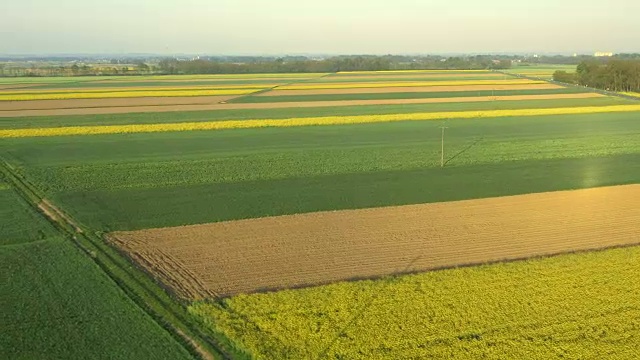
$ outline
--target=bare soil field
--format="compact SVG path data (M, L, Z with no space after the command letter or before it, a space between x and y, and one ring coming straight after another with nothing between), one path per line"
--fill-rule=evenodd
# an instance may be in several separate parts
M48 100L5 101L0 102L0 111L35 110L60 109L73 109L94 108L117 107L147 106L170 105L215 104L224 101L226 101L238 95L232 96L198 96L176 97L151 97L129 98L82 99Z
M27 88L39 85L43 85L41 84L0 84L0 90L17 89Z
M640 243L640 184L429 204L313 213L139 231L110 233L107 238L182 298L195 299L249 292L315 285L344 280L381 277L386 275L533 257Z
M576 93L574 94L553 94L498 96L492 97L485 96L473 97L434 98L414 99L390 99L368 100L349 100L327 101L256 103L226 103L192 104L177 105L167 104L147 106L123 106L111 107L44 109L0 111L0 117L50 116L65 115L110 114L125 113L154 112L199 111L231 109L258 109L291 108L326 107L343 106L382 105L413 104L444 103L482 102L497 101L539 100L560 99L571 99L605 97L597 93ZM162 98L167 100L176 98ZM230 98L228 97L215 97L219 98Z
M462 85L440 86L416 87L392 87L370 88L355 88L333 89L294 90L278 90L277 88L273 90L257 94L254 96L314 95L341 94L376 93L404 93L427 92L453 92L474 91L497 90L522 90L545 89L557 89L563 87L556 85L555 84L533 84L511 85Z

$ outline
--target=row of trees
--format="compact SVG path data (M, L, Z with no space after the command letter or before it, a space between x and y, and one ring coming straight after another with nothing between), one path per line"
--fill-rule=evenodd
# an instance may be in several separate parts
M353 71L400 70L438 69L505 69L511 67L511 57L486 55L458 57L389 55L381 56L364 56L338 56L320 59L309 58L304 56L270 57L237 56L231 57L214 57L190 59L169 58L140 60L124 59L113 59L108 63L103 61L99 63L79 63L75 62L55 65L55 62L45 59L41 61L29 60L30 61L0 63L0 76L86 76L164 74L231 74L254 73L297 73Z
M156 73L159 71L157 66L150 66L143 62L139 62L134 64L117 65L99 64L79 64L51 66L52 65L40 65L33 63L24 66L16 65L12 63L0 63L0 76L9 77L40 77L47 76L51 77L70 76L94 76L117 75L140 75Z
M506 59L496 59L491 56L453 57L446 58L437 56L423 57L389 56L339 56L321 60L305 59L289 59L279 58L272 60L259 59L251 62L236 62L220 61L216 59L201 59L186 61L175 59L163 59L158 64L160 71L167 74L217 74L240 73L292 73L315 72L360 71L436 69L503 69L511 67L511 61Z
M577 67L576 73L569 73L562 71L554 73L554 80L567 83L571 83L606 90L621 92L640 92L640 59L625 59L615 58L608 61L603 61L593 60L581 62Z

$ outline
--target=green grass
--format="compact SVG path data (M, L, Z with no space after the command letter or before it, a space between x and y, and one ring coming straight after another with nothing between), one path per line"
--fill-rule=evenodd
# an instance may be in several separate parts
M435 69L437 70L411 71L392 71L370 72L349 72L335 73L325 77L330 78L348 76L363 76L367 77L374 76L404 75L437 74L445 75L452 74L464 74L470 76L478 75L483 74L488 74L492 72L488 71L476 71L448 70L444 70Z
M81 222L95 229L118 230L168 226L314 211L445 201L640 182L640 124L635 113L528 117L503 119L454 120L447 122L447 168L439 169L440 122L415 122L278 129L251 129L226 131L7 140L1 152L32 181Z
M636 359L640 341L640 281L640 247L635 247L517 262L432 272L373 281L346 282L311 288L252 295L242 295L224 301L224 307L203 303L194 304L190 309L209 326L223 331L260 359L594 359Z
M369 76L365 77L351 77L347 78L338 76L331 76L319 78L308 81L308 83L325 83L372 82L391 82L432 81L457 81L480 80L500 80L505 78L505 76L500 77L493 74L476 75L471 73L467 76L450 76L446 74L441 74L431 75L427 74L422 76L418 75L410 76L396 77L392 74L377 75L379 77L373 77ZM506 79L512 79L509 75Z
M519 65L515 64L512 68L504 70L507 72L539 72L550 71L563 70L571 72L576 70L577 65L557 64L545 64L523 65Z
M87 257L65 239L50 239L26 244L0 246L0 321L2 328L0 335L0 358L11 359L191 359L189 353L137 306Z
M490 90L474 91L444 92L412 92L396 93L392 92L386 93L365 93L343 94L294 95L262 96L245 96L236 98L228 102L237 103L261 103L284 102L332 101L349 100L370 100L393 99L412 99L435 98L468 97L491 96L530 95L557 94L580 93L584 93L586 90L572 86L571 88L548 89L518 90Z
M615 97L602 97L599 98L503 101L470 103L443 103L421 104L347 106L300 108L295 107L276 109L246 109L182 112L141 113L92 115L26 117L0 118L0 129L34 128L45 127L138 124L190 122L226 120L261 119L271 119L303 117L367 115L409 113L416 112L434 112L538 108L550 108L636 104L633 101Z
M23 201L15 191L7 185L2 183L0 179L0 210L0 246L11 244L25 243L55 237L59 235L53 226Z

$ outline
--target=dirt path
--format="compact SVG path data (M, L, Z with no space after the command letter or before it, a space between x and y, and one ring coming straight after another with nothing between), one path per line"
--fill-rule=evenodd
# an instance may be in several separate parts
M222 103L200 104L170 105L134 106L58 109L40 109L28 110L0 111L0 118L7 117L42 116L71 115L104 114L155 112L199 111L233 109L265 109L288 108L328 107L347 106L380 105L418 104L439 103L456 103L502 101L537 100L594 98L605 96L595 93L577 93L573 94L552 94L530 95L496 96L437 98L409 99L354 100L303 102L250 103Z
M172 288L181 296L193 299L210 297L212 293L226 295L263 290L305 286L361 278L373 278L391 274L508 260L640 243L640 185L619 186L441 203L314 213L159 229L114 233L109 236L112 241L137 258L165 284L181 284ZM192 282L182 282L184 273L198 280L198 286L183 289Z

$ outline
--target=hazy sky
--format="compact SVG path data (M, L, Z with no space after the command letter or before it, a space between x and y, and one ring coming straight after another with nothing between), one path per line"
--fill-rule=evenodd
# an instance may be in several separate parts
M99 0L4 0L0 6L0 54L87 53L165 53L236 54L365 53L373 54L396 53L504 52L591 52L596 50L619 52L640 52L640 0L340 0Z

